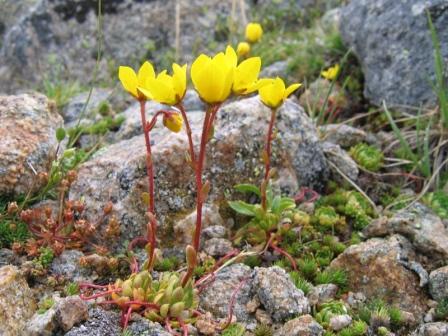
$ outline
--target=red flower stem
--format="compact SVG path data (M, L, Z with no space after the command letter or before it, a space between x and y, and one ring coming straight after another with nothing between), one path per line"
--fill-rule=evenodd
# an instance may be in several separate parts
M89 283L85 283L83 282L78 285L80 289L81 288L90 288L101 289L105 289L109 287L108 285L98 285Z
M124 314L123 315L124 311L122 311L122 325L123 329L127 329L126 328L129 322L132 311L132 307L129 307L126 313Z
M244 277L240 282L235 288L232 294L231 299L229 305L228 314L226 322L220 329L223 330L225 329L231 324L232 320L233 312L237 297L238 292L239 292L243 285L247 282L248 278L249 277Z
M176 106L180 111L184 121L187 135L189 144L189 152L191 160L195 165L196 161L196 158L192 136L192 133L189 121L184 107L182 103L180 103Z
M184 322L181 318L177 318L177 322L178 321L180 326L181 326L183 334L183 336L188 336L188 328Z
M155 215L154 190L154 172L152 158L150 136L150 129L147 129L145 110L145 100L140 100L140 109L142 125L144 133L146 148L147 152L146 159L147 171L149 186L149 199L148 210L151 214ZM157 224L154 220L150 220L151 229L151 233L147 240L151 243L150 250L150 255L149 257L151 265L154 258L156 243L156 234Z
M296 262L292 256L284 250L277 246L271 241L269 244L269 245L272 249L285 256L290 262L295 272L296 270L297 272L297 266Z
M84 296L82 293L80 296L81 299L84 300L91 300L108 295L114 293L121 292L121 289L115 289L106 291L90 296Z
M262 207L266 212L267 208L267 200L266 191L269 180L270 167L271 163L271 148L272 136L276 115L276 109L271 109L271 117L266 137L264 153L263 157L265 161L265 171L264 182L265 186L262 188L262 192L261 199Z

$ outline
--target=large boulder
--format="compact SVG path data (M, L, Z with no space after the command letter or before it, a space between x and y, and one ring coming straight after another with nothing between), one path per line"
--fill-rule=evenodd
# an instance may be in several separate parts
M97 56L97 14L98 2L83 0L36 0L36 4L13 23L8 21L9 28L5 33L2 48L0 52L0 91L11 92L18 88L31 87L47 77L67 75L70 80L78 80L85 84L91 79ZM104 38L103 49L98 75L98 79L110 81L111 75L115 77L118 64L135 64L146 58L162 62L174 57L176 10L176 0L119 0L117 1L103 1L103 17L101 34ZM185 62L198 47L204 49L215 39L222 42L227 41L224 23L231 10L231 3L218 0L194 0L180 3L180 54Z
M27 321L34 313L36 309L36 304L32 292L23 276L22 276L17 268L13 266L5 266L0 269L0 335L7 336L13 336L22 334L24 330Z
M15 195L24 194L32 190L36 190L40 187L35 173L48 171L52 161L55 157L57 142L55 135L56 129L62 125L62 119L52 104L45 96L38 94L24 94L15 96L0 96L0 194L8 194Z
M72 186L69 197L75 199L84 198L87 207L86 216L92 220L99 217L103 204L110 200L114 203L114 210L121 224L121 242L129 240L143 233L146 226L145 211L146 207L142 200L141 194L147 191L146 160L146 153L143 135L140 134L128 140L124 140L103 149L80 167L77 180ZM263 168L260 156L263 146L270 110L261 103L257 96L226 105L218 113L215 130L214 138L209 144L205 174L211 183L211 190L208 198L208 202L219 202L225 200L225 192L232 192L234 185L238 183L260 183L259 173ZM279 111L277 125L278 132L273 147L273 167L277 168L279 176L277 186L285 192L292 194L301 186L307 186L318 189L324 185L328 172L325 160L315 128L300 106L289 100ZM173 223L179 219L179 214L193 209L195 204L195 191L193 170L186 163L187 139L184 132L173 134L159 125L151 133L153 145L152 151L155 169L156 197L156 212L163 232L169 233ZM200 130L202 126L203 113L189 113L195 145L199 143ZM171 234L169 241L174 241Z
M362 292L368 299L381 298L393 305L395 305L406 311L411 312L418 317L422 317L427 307L428 298L426 297L425 292L420 286L418 276L411 270L407 268L408 262L415 258L415 254L410 243L403 236L395 235L387 239L382 239L374 238L357 245L350 246L331 263L329 267L343 269L348 272L349 289L354 292Z
M362 66L365 77L365 87L364 94L372 102L379 105L384 99L388 105L404 105L419 106L423 104L433 105L437 100L431 85L435 78L434 61L434 50L428 25L426 10L430 12L440 40L442 55L446 61L448 57L448 3L444 0L418 0L408 1L386 0L353 0L343 8L340 26L343 39L348 47L353 49Z

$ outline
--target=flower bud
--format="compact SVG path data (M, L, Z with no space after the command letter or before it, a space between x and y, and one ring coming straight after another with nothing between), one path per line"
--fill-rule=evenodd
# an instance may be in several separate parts
M67 173L66 177L70 184L71 184L76 180L77 176L77 172L74 170L69 170Z
M240 42L237 47L237 53L239 57L243 57L248 55L250 51L251 48L249 43L245 42Z
M186 258L188 266L188 268L193 268L196 266L197 260L197 253L192 245L187 245L186 250Z
M259 41L261 39L263 32L263 30L260 24L258 23L250 23L246 26L245 37L246 35L246 40L251 43L255 43Z
M178 133L182 128L183 120L182 116L178 113L170 112L166 112L163 116L163 125L167 128L173 132Z
M15 214L18 211L19 207L18 208L17 202L11 202L8 204L7 211L9 215Z
M108 215L106 214L110 214L113 208L113 203L109 201L104 207L103 209L104 213L104 214Z

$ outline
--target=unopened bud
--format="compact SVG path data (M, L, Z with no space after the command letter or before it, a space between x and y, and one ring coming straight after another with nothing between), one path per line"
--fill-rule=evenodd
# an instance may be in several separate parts
M182 128L183 120L182 116L178 113L171 112L167 112L163 114L163 125L167 128L173 132L178 133Z
M113 203L109 201L104 207L103 212L104 210L104 214L110 214L113 208Z
M197 260L197 253L193 246L189 245L187 245L186 250L186 256L187 264L189 268L193 268L196 266Z
M8 204L7 211L9 215L15 214L18 211L19 207L18 208L17 202L11 202Z
M69 170L67 173L66 177L70 184L74 182L77 178L77 172L74 170Z

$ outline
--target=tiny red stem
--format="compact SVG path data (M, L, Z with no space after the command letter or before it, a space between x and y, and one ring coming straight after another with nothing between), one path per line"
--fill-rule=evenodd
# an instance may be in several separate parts
M265 188L262 188L262 192L261 199L262 207L266 212L267 208L267 200L266 191L269 180L270 167L271 163L271 148L272 136L276 115L276 109L271 109L271 118L269 124L268 131L266 136L265 147L265 152L264 156L265 164L265 174L264 178Z
M269 245L272 249L285 256L290 262L295 272L296 270L297 272L297 266L296 262L292 256L284 250L277 246L271 241L269 244Z
M189 144L189 149L190 157L193 163L194 165L196 161L196 156L195 154L193 141L192 137L192 133L189 121L184 107L182 103L180 103L176 106L180 111L184 121L187 135Z

